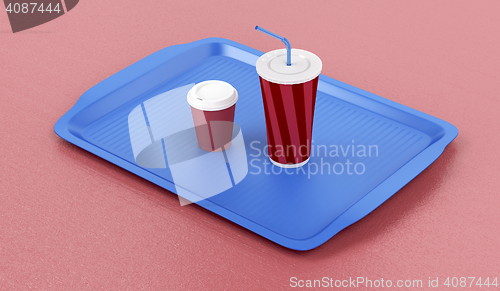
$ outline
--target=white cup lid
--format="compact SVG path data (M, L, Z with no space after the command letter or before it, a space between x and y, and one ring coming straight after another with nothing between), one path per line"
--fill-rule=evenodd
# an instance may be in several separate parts
M321 73L322 67L322 63L320 58L314 54L305 50L295 49L291 49L291 65L287 67L287 56L286 49L279 49L267 53L261 56L257 61L256 65L257 73L264 79L271 82L281 84L295 84L304 83L317 77Z
M216 111L228 108L235 104L238 99L238 94L235 88L227 82L216 80L210 80L208 81L200 82L191 88L187 95L187 101L194 108L205 111Z

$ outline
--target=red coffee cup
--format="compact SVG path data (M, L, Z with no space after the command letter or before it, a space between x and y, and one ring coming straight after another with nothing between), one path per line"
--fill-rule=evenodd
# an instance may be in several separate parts
M238 93L234 87L228 83L216 80L200 82L191 88L187 95L187 100L190 105L199 147L204 150L210 152L225 150L231 145L235 110L236 103L238 99Z
M287 49L280 49L266 53L258 59L256 66L260 79L265 114L269 156L272 163L278 166L286 168L293 168L302 166L309 161L312 138L312 134L315 104L319 75L322 69L321 59L313 53L298 49L291 49L291 65L287 66Z

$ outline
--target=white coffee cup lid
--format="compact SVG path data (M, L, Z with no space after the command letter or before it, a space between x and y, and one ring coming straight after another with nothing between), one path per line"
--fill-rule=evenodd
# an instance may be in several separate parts
M313 53L299 49L291 49L291 66L286 66L287 58L286 49L279 49L267 53L261 56L257 61L256 65L257 73L264 79L271 82L281 84L295 84L304 83L317 77L321 73L322 67L321 59Z
M226 82L218 80L210 80L208 81L204 81L197 84L191 88L187 95L187 101L194 108L205 111L216 111L228 108L235 104L238 99L238 94L235 88L230 84Z

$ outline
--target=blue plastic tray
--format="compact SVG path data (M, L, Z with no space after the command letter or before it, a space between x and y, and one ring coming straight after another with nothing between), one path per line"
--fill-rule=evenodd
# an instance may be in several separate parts
M132 147L128 119L132 111L163 92L211 79L223 80L233 85L239 92L235 121L241 127L248 161L248 172L240 182L219 194L196 203L201 206L275 242L291 249L308 250L321 245L341 230L371 212L431 164L457 135L458 129L450 123L322 75L319 80L313 135L313 147L321 153L311 158L309 165L330 163L330 174L323 165L324 174L313 174L314 168L301 172L279 172L279 168L267 166L268 176L264 172L263 164L266 157L254 157L266 143L265 120L259 82L254 65L262 52L227 39L209 38L190 43L165 48L141 60L99 83L84 93L73 107L59 119L55 126L55 132L62 138L172 192L177 193L170 168L145 168L137 165ZM187 103L184 95L180 94L171 102L170 113L184 110ZM359 146L365 146L367 155L370 144L373 150L371 157L364 157ZM351 150L344 156L349 145L355 147L356 152L351 155ZM344 171L337 165L334 172L332 167L336 163L344 164ZM356 174L352 166L361 162L364 167L358 166ZM347 169L347 158L352 163L349 175ZM339 157L332 152L337 147Z

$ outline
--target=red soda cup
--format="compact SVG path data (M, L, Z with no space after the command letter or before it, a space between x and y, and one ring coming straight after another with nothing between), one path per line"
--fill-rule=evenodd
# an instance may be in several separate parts
M308 162L310 157L315 104L319 75L322 69L321 59L313 53L298 49L291 49L291 64L287 64L287 49L279 49L267 53L259 58L256 65L257 73L259 74L265 114L269 157L273 164L285 168L293 168L302 166Z

